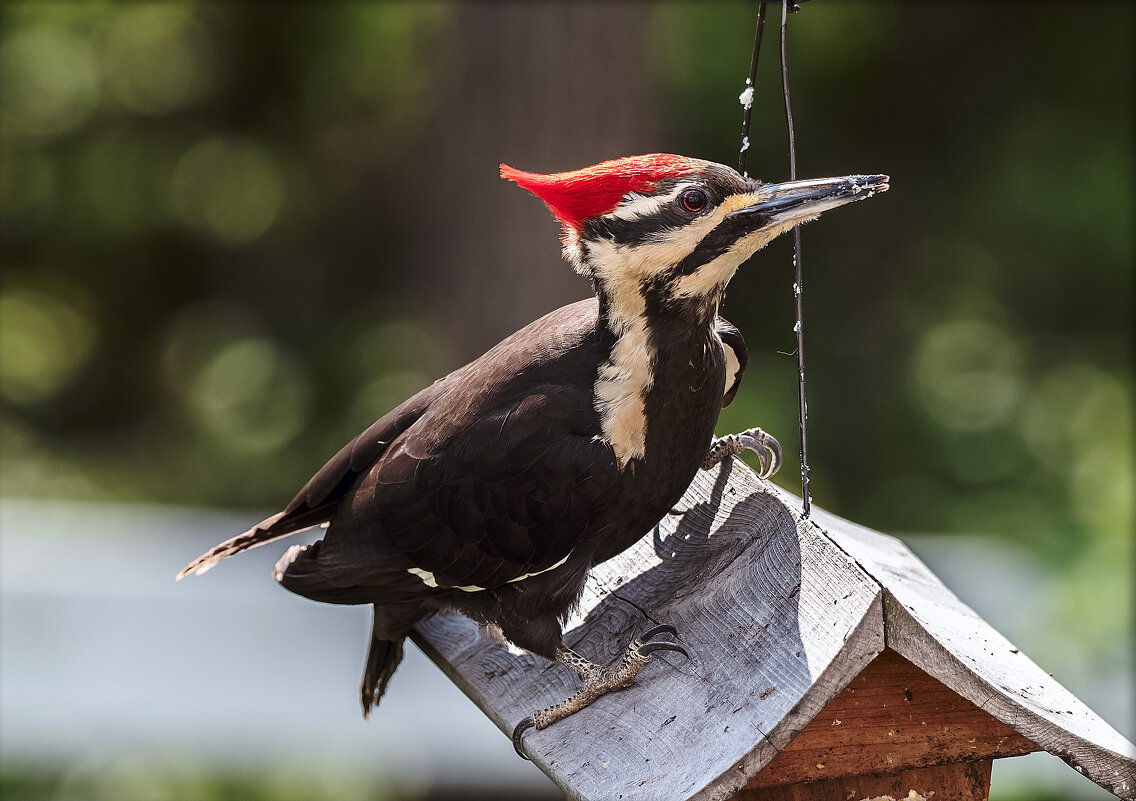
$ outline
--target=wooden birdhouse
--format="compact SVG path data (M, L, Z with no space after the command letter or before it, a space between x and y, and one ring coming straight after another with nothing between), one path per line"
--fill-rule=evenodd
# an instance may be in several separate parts
M578 615L566 626L566 644L600 663L613 663L635 634L663 621L674 625L691 657L658 652L632 688L605 696L584 711L524 738L528 754L571 798L607 801L614 799L788 801L850 801L882 797L960 801L988 798L992 760L1045 749L1121 798L1136 798L1136 748L954 596L900 541L817 510L803 520L776 488L757 479L742 462L734 460L696 478L679 507L633 548L593 571ZM462 616L437 616L419 626L414 639L506 734L531 711L558 702L575 690L577 678L558 666L494 643Z

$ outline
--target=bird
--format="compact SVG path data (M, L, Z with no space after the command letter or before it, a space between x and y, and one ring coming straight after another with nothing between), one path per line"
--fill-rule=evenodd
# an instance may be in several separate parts
M372 605L373 623L360 694L365 718L379 702L403 654L403 641L415 623L437 612L460 612L514 646L558 663L580 677L580 690L567 700L524 717L513 731L513 744L524 757L522 736L577 712L607 692L630 685L655 650L685 652L673 627L662 623L631 641L616 668L596 664L565 646L562 626L579 601L590 569L629 548L673 508L697 473L745 450L757 452L762 478L770 478L782 461L781 445L761 428L715 438L719 412L735 398L748 359L741 331L718 314L726 286L740 265L774 238L830 209L886 191L890 178L876 174L768 184L702 158L659 153L618 158L573 171L541 175L500 165L500 175L541 199L561 227L564 258L593 286L594 296L548 313L388 412L338 451L281 511L201 555L177 575L202 574L226 557L320 525L323 539L289 547L272 570L276 582L300 596L327 603Z

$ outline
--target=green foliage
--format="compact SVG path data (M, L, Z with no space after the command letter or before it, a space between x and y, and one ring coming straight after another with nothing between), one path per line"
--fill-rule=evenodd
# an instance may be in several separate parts
M495 164L464 164L468 136L495 137L501 125L527 126L512 97L485 92L466 105L478 116L436 131L462 84L471 18L494 7L432 3L4 2L0 38L0 494L278 508L338 446L405 397L456 366L479 331L452 337L427 311L455 302L443 282L454 274L419 259L433 238L451 235L445 218L465 214L431 165L443 149L464 172L491 175ZM886 531L973 533L1016 540L1062 571L1045 610L1053 626L1079 632L1089 667L1130 659L1132 532L1133 7L1127 3L1042 4L841 2L809 2L791 22L790 58L801 176L887 171L894 182L890 194L832 215L803 234L812 470L816 503ZM524 58L574 34L576 63L617 63L598 85L580 85L571 74L542 89L547 104L576 103L583 93L614 94L639 79L653 91L656 140L624 143L625 151L672 150L734 163L753 22L753 2L640 3L643 36L628 36L628 54L590 51L571 14L596 14L588 3L549 13ZM734 280L724 312L746 332L753 358L742 392L720 421L721 432L761 424L794 453L797 428L790 247L782 240L754 259ZM6 771L0 794L15 798L207 798L376 797L374 789L124 773L72 785ZM750 173L777 180L787 173L775 34L778 6L771 6L753 121ZM555 151L613 156L606 120L582 117L572 129L525 131ZM792 457L777 481L798 488ZM526 69L501 53L500 71ZM485 236L509 236L509 220Z
M460 153L465 128L427 136L458 87L466 41L461 19L480 8L424 3L259 4L6 2L0 68L4 273L0 291L0 476L6 494L277 507L343 441L413 391L454 366L463 348L416 307L445 307L434 266L413 261L423 246L405 233L411 219L459 214L443 187L413 180L438 141ZM893 192L807 228L804 247L814 489L819 504L885 530L973 532L1017 539L1052 561L1070 564L1069 614L1089 618L1077 588L1095 579L1128 591L1117 567L1131 560L1132 7L1093 2L1076 14L1007 4L811 3L793 18L790 47L802 176L888 171ZM643 80L654 89L666 148L733 161L752 26L750 3L644 5ZM725 311L748 333L754 369L736 404L723 415L722 430L760 424L793 445L796 413L788 246L780 241L735 278ZM780 179L786 172L776 58L776 9L772 6L755 111L751 172ZM1102 641L1127 625L1126 614L1100 624ZM591 134L587 119L579 129L532 134L580 139ZM510 99L487 97L482 112L491 120ZM792 463L778 480L797 486Z

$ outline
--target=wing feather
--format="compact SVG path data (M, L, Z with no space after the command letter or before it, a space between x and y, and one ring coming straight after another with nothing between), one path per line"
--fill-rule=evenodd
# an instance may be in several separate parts
M742 376L748 364L748 350L744 339L739 329L723 318L718 317L716 321L716 330L722 342L727 358L727 373L722 408L728 407L734 399L739 389Z
M595 300L564 307L501 343L485 356L424 391L425 403L409 402L364 433L311 481L293 504L322 503L350 480L317 556L320 569L336 587L373 587L376 602L387 585L402 598L408 576L414 576L418 592L425 594L474 587L493 588L557 565L571 553L606 502L619 473L613 450L599 438L600 422L593 404L593 383L611 345L597 333ZM306 572L306 587L315 584Z

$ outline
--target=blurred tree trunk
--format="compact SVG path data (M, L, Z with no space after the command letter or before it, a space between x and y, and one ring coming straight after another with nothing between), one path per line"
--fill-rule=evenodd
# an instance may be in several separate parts
M426 144L419 198L424 205L415 232L429 286L423 288L428 313L445 332L463 361L474 357L512 331L548 311L590 293L590 286L559 258L558 228L537 199L497 178L498 163L506 162L521 169L543 172L570 170L606 159L657 149L659 139L644 69L646 31L653 6L634 2L562 2L512 2L464 4L457 7L460 51L452 56L455 71L447 98Z

